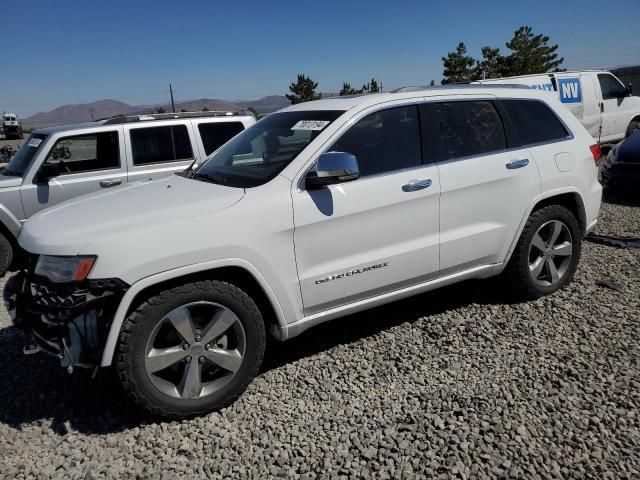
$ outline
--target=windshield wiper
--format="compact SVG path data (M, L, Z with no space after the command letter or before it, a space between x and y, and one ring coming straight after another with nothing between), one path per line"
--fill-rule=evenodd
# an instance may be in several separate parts
M205 173L197 171L191 175L194 178L201 179L208 182L222 185L226 185L227 182L225 178L221 176L210 173Z

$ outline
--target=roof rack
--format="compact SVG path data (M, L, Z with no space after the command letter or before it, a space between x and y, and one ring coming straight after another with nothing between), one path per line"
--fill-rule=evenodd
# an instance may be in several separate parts
M220 117L246 115L246 111L205 111L201 112L193 112L157 113L122 116L98 120L96 121L102 121L104 125L131 123L143 121L151 121L192 118L207 117Z
M521 84L499 84L489 83L485 84L477 83L472 84L468 83L455 83L451 84L432 86L408 86L399 88L390 92L393 93L405 93L426 90L456 89L501 88L511 88L530 89L529 86Z

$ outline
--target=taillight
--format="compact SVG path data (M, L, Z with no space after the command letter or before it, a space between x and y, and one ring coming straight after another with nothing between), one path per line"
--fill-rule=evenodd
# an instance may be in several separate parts
M596 162L600 159L601 155L601 150L599 145L597 144L595 144L590 146L590 149L594 159Z

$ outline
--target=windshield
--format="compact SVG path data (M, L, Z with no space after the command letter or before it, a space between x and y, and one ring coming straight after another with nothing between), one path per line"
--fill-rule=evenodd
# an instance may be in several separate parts
M32 134L22 145L2 172L3 175L16 176L22 176L30 166L36 154L41 148L47 136L43 134Z
M248 188L262 185L276 176L333 121L341 115L344 111L298 111L271 114L233 138L214 153L193 175L195 179L241 188Z

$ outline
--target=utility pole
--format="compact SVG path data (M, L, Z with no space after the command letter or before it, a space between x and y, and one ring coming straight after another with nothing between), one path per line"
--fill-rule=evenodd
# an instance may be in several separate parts
M173 94L172 90L172 86L173 85L169 84L170 91L170 95L171 101L172 112L175 113L175 108Z

